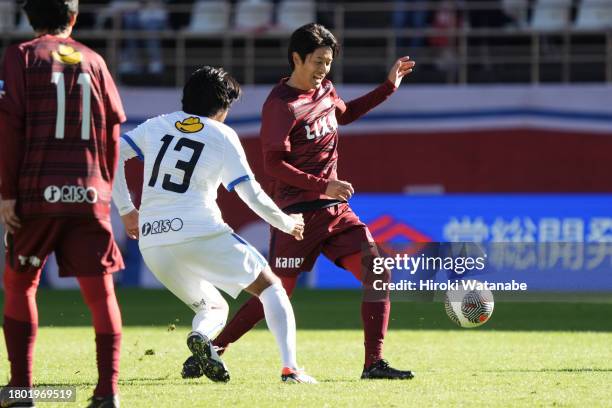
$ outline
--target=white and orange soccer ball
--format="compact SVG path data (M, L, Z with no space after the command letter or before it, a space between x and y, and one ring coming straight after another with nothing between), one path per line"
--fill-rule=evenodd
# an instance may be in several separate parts
M490 319L494 309L494 301L492 292L487 289L480 290L476 289L468 289L461 288L456 290L448 290L445 295L445 309L448 316L451 320L459 326L465 328L474 328L482 325Z

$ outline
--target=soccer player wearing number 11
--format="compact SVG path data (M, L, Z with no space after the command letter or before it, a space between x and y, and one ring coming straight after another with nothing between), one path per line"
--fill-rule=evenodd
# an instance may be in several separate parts
M34 346L38 325L38 314L35 296L42 269L49 254L55 251L60 276L76 276L86 303L92 314L95 333L99 378L90 406L116 406L121 332L121 316L115 295L112 274L123 267L123 260L113 237L110 221L110 201L117 158L120 123L126 119L117 90L103 59L93 51L70 37L78 12L78 0L28 0L23 7L36 34L36 39L6 48L0 76L0 219L6 230L6 267L3 275L5 292L3 329L11 369L9 387L31 387Z

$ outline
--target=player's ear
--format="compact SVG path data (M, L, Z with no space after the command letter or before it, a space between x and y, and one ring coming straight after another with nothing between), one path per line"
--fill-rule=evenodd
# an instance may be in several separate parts
M78 13L75 13L70 15L69 26L72 27L76 24Z
M292 59L295 67L303 65L304 61L303 61L298 53L294 51L293 53L292 51Z

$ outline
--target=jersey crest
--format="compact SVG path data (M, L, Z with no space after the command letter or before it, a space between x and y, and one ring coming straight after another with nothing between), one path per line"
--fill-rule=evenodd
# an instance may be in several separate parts
M196 133L200 131L204 128L204 124L201 122L199 117L189 117L181 121L176 121L175 124L176 129L183 133Z
M83 57L82 53L76 50L72 47L64 44L59 44L58 49L51 52L52 57L56 61L66 65L74 65L79 63L82 61Z

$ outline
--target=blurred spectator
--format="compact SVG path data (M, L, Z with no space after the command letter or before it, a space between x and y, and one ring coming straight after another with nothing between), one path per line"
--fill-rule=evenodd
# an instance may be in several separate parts
M456 8L457 4L451 0L442 0L439 4L434 16L432 27L439 31L437 34L429 38L429 43L438 49L438 56L436 60L436 67L442 71L453 72L457 70L458 65L456 49L457 45L457 36L452 32L461 27L462 21Z
M468 16L470 28L476 29L501 28L507 25L513 20L504 13L501 0L465 0L468 7ZM475 48L481 67L489 71L493 68L490 59L490 46L496 39L488 36L475 36L470 42L471 46Z
M100 14L98 21L98 26L103 26L106 19L110 16L116 21L114 16L121 15L122 30L162 31L168 28L168 14L164 0L113 0L105 11ZM138 37L127 36L119 65L119 73L124 74L139 74L143 72L144 68L141 63L142 59L140 48L142 41ZM155 35L145 38L144 44L147 60L146 66L148 74L161 75L164 69L160 36Z
M428 7L429 2L421 0L394 0L395 8L392 15L392 19L393 27L399 30L407 28L412 29L423 29L427 27L430 15L430 11ZM413 36L409 42L405 41L402 37L398 37L398 47L406 46L415 47L420 47L424 45L424 38L420 36Z
M168 14L163 0L148 0L141 3L144 3L138 14L138 28L142 30L153 30L160 31L168 29ZM162 54L161 39L157 36L153 37L147 38L145 42L147 54L149 59L148 64L148 72L154 74L161 74L164 69Z

